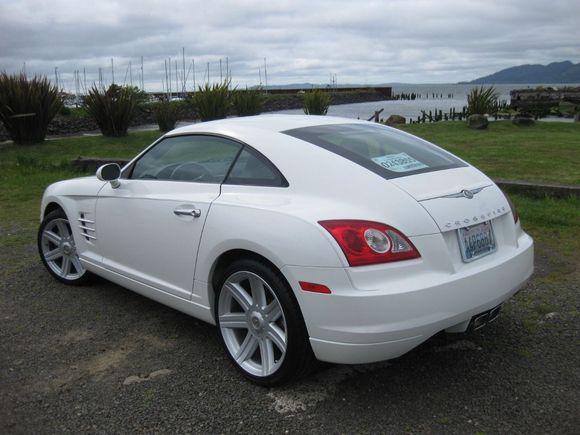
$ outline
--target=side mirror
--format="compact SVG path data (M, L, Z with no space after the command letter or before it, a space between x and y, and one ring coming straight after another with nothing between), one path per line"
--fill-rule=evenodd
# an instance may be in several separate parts
M120 186L119 178L121 174L121 170L120 166L116 163L110 163L100 166L96 173L97 178L102 181L106 181L111 183L112 188L116 188Z

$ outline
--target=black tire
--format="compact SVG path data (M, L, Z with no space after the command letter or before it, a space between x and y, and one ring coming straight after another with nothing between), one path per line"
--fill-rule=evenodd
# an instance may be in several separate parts
M76 254L76 249L69 220L62 209L56 209L45 216L38 230L37 243L38 250L41 260L48 271L54 278L63 283L69 285L81 285L86 283L89 279L91 275L80 263ZM47 254L52 251L60 249L62 256L51 260ZM61 238L62 242L57 242L57 239L49 240L45 233L46 229L50 232ZM69 262L68 267L65 263L65 256ZM66 273L67 269L70 273Z
M227 355L234 365L246 378L259 385L268 387L283 384L308 374L313 366L315 359L309 341L307 330L297 301L289 285L279 271L271 266L259 260L249 258L237 260L226 268L217 281L215 301L215 313L219 338ZM283 314L281 318L285 321L286 331L286 349L282 361L274 372L268 375L258 375L251 373L236 361L226 342L226 337L221 325L219 313L220 307L220 296L224 290L224 284L232 277L240 276L240 273L248 273L257 275L266 283L275 295ZM253 332L249 327L247 331L248 336ZM246 334L245 329L241 329L240 334ZM241 314L247 315L248 311Z

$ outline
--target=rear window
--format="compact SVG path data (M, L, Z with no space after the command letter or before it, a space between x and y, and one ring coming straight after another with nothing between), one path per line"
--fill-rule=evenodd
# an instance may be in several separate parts
M345 124L325 125L288 130L283 133L324 148L358 164L387 179L440 170L467 166L454 156L429 143L398 131L369 123L370 124Z

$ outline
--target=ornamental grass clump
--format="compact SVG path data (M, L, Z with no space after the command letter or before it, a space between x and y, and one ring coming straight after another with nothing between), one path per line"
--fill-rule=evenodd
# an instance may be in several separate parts
M179 117L179 106L174 102L166 101L162 101L154 104L152 110L160 131L167 132L173 130Z
M30 144L44 142L49 124L63 106L62 100L57 87L51 84L46 77L36 76L29 80L24 74L17 74L9 75L4 72L0 75L0 117L11 139L17 144Z
M468 95L467 98L468 103L467 110L468 115L476 115L474 114L482 115L493 112L498 104L498 95L494 87L485 88L482 86L479 88L473 88Z
M230 81L225 81L220 83L215 83L211 85L207 83L202 87L200 86L193 96L193 105L198 117L203 121L208 121L226 118L228 114L230 105Z
M115 137L126 136L129 125L136 113L136 109L142 98L134 89L127 86L120 86L113 84L106 90L100 89L94 86L90 89L84 101L84 107L86 111L96 122L104 136Z
M326 115L330 104L330 95L326 92L322 91L318 89L315 89L304 94L304 104L303 109L305 114L314 115Z
M256 89L251 90L245 89L247 90L236 90L232 92L231 101L236 114L239 117L257 115L261 114L264 99L261 91Z

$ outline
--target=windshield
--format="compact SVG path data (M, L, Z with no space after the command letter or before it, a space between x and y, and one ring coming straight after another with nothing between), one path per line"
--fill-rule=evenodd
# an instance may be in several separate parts
M388 179L421 173L466 166L466 165L454 156L427 142L415 137L396 130L369 123L370 124L345 124L325 125L288 130L283 133L314 144L344 157Z

